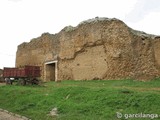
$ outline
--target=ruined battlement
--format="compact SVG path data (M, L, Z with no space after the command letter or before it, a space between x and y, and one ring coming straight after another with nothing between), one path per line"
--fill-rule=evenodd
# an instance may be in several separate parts
M160 76L160 46L160 37L158 36L147 34L143 32L134 30L130 28L122 21L117 19L101 18L95 17L97 18L87 20L82 22L78 25L76 27L68 26L62 29L59 33L55 34L44 33L40 37L33 39L28 43L23 43L18 46L16 61L16 65L17 67L25 65L37 65L42 66L42 78L44 78L46 69L45 68L47 61L57 61L57 79L60 80L72 79L73 80L81 80L104 79L124 79L128 78L141 79L151 79Z

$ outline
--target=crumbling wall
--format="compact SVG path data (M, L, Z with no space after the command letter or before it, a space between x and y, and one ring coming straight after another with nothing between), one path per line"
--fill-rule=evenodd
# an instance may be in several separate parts
M18 46L18 48L16 56L16 67L22 67L26 65L42 66L41 67L41 77L43 80L45 75L44 68L44 63L48 61L55 60L57 59L57 55L59 51L59 40L58 35L54 35L47 33L45 33L40 36L40 37L33 39L28 43L22 43L22 44Z
M1 68L0 70L0 82L4 82L3 74L3 70Z
M159 70L155 61L155 57L154 55L156 51L156 56L160 56L158 51L151 42L155 40L155 36L146 34L145 33L133 30L125 25L122 21L115 19L95 19L83 23L74 28L69 27L69 31L67 27L61 31L62 35L60 41L60 48L61 50L59 54L59 74L58 78L61 80L67 79L80 80L104 79L124 79L128 78L141 79L145 80L147 79L151 79L160 75ZM158 62L158 57L156 57ZM155 46L159 47L158 45Z
M123 22L117 19L100 18L96 18L85 21L81 23L76 27L69 26L62 29L59 33L54 35L48 34L44 34L38 38L32 40L28 43L24 43L18 46L16 61L16 66L18 67L26 65L36 65L41 66L42 70L42 78L45 78L45 67L44 63L48 61L58 60L58 80L69 80L67 79L76 80L82 80L105 79L125 79L129 78L146 80L147 79L151 79L160 76L160 39L158 36L150 35L140 31L136 31L130 28Z
M135 79L139 79L143 80L152 79L159 76L160 74L158 67L155 62L155 54L153 41L155 41L155 36L151 35L148 35L144 33L140 33L140 35L138 31L137 30L135 34L135 31L131 30L131 33L133 33L133 46L132 48L134 52L134 69L133 74L134 72L133 76Z
M0 68L0 78L2 76L3 72L2 68L1 70Z
M159 69L160 65L160 37L155 37L155 39L156 40L152 41L154 48L154 54L156 67L158 67Z

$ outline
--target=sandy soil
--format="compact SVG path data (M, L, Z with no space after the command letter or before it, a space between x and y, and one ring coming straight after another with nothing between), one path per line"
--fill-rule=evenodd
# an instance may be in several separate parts
M0 83L0 86L5 85L7 84L4 83Z
M0 111L0 120L24 120L24 119L11 115L5 112Z

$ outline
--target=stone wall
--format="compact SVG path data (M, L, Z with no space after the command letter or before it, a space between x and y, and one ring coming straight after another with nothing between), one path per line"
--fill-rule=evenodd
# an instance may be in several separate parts
M2 76L3 71L4 70L0 69L0 76Z
M54 35L48 34L44 34L40 37L32 40L28 43L24 43L19 46L17 52L16 66L19 67L27 64L32 65L40 65L42 68L42 78L45 78L45 67L44 62L49 61L58 60L58 80L66 80L70 79L75 80L81 80L104 79L125 79L129 78L146 80L147 79L151 79L160 76L160 51L160 39L158 36L150 35L140 31L136 31L130 28L123 22L117 19L100 18L96 18L85 21L81 23L76 27L68 26L61 30L58 34Z
M47 33L45 33L40 36L40 37L33 39L28 43L22 43L22 44L18 46L18 49L16 55L16 67L22 67L26 65L41 66L41 78L44 79L45 77L45 73L44 69L45 69L44 63L50 61L55 60L57 59L57 55L59 52L59 40L58 35L54 35Z
M0 82L4 82L4 80L2 76L3 76L3 71L4 70L0 69Z
M152 43L154 47L154 52L155 62L155 66L159 68L160 66L160 37L155 37L155 39L156 40L152 41Z
M84 79L88 80L95 79L124 79L128 78L143 79L150 79L154 77L159 76L158 64L155 63L155 58L154 54L156 53L157 62L159 60L158 57L160 57L159 50L159 46L157 43L160 43L158 39L156 44L153 45L153 41L155 41L155 36L145 34L145 33L133 30L125 25L123 22L116 19L102 20L97 19L99 20L90 22L82 24L73 30L69 31L63 31L62 38L60 41L60 48L61 50L59 56L60 57L59 64L59 79L70 79L79 80Z

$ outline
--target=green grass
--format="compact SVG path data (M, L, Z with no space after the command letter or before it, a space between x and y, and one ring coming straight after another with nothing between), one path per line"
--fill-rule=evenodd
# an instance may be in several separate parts
M14 85L0 86L0 108L6 109L12 112L23 115L34 120L50 120L54 119L63 120L121 120L116 117L116 113L119 112L123 114L123 115L128 114L146 113L151 114L160 114L160 78L155 80L146 82L129 80L109 80L81 81L63 81L59 83L52 82L46 83L41 86L20 86ZM58 117L52 117L48 115L51 110L56 107L58 110ZM126 119L123 116L122 120ZM160 119L160 117L156 119ZM134 120L135 118L131 119Z

